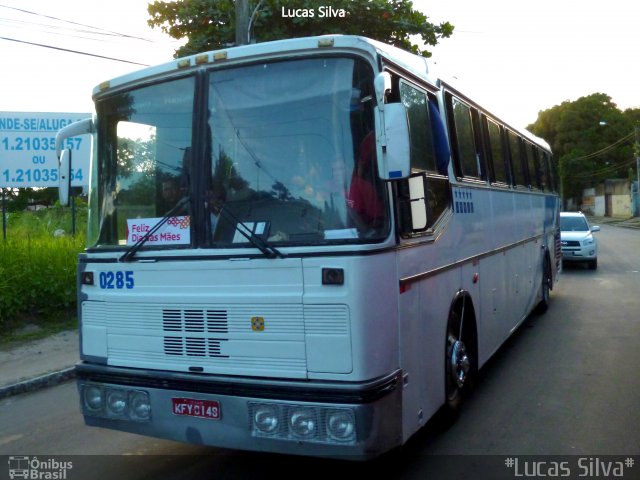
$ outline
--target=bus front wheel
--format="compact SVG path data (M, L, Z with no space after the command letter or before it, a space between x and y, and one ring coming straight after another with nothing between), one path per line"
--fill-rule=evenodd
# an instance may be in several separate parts
M461 322L460 317L456 311L452 310L449 315L446 343L445 356L445 392L446 394L445 405L446 410L451 414L457 414L460 408L464 395L470 388L474 368L473 347L466 342L470 337Z

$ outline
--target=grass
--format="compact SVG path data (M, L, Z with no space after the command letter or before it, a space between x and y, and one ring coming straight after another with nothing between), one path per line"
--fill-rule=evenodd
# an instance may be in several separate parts
M9 322L8 328L0 333L0 348L5 347L9 347L26 342L45 338L63 331L74 330L78 328L78 323L76 313L69 311L64 313L58 317L32 317L24 315L19 316L14 322Z
M10 213L7 225L7 237L0 245L0 345L10 342L44 337L62 330L74 328L77 323L76 312L76 269L78 253L85 247L86 209L81 205L77 212L77 233L74 237L67 233L59 236L54 235L55 231L63 230L68 233L71 229L71 209L57 207L36 212Z

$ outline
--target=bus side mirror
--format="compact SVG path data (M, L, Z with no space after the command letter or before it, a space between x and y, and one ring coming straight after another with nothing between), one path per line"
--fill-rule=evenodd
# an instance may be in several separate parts
M398 194L400 201L399 205L400 209L399 213L401 226L401 234L405 236L423 232L428 229L428 210L426 198L427 189L426 178L425 174L420 174L409 177L407 181L398 183Z
M86 134L91 134L94 130L94 123L92 118L88 118L70 124L64 127L57 132L55 140L56 152L59 163L59 199L62 206L69 206L69 198L71 186L71 149L61 150L66 139L76 136Z
M71 184L71 156L72 152L70 149L66 149L61 152L59 160L59 199L61 206L69 206L69 200Z
M385 105L385 96L387 92L391 90L392 86L392 82L391 75L387 71L377 74L374 83L374 87L376 94L377 105Z
M410 142L408 118L406 108L402 103L390 103L375 107L376 134L378 173L382 180L399 180L408 178L410 174Z

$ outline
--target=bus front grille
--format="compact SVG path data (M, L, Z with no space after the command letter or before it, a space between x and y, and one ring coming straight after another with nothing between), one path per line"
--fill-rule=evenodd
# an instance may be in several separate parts
M167 308L162 310L163 328L164 332L189 332L228 333L228 316L226 310L198 309L171 309Z

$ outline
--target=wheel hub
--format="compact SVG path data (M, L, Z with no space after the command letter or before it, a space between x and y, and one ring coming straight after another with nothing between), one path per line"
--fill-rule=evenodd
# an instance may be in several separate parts
M468 376L470 368L470 360L464 344L461 340L456 340L452 345L450 358L451 372L454 381L460 389L463 387Z

